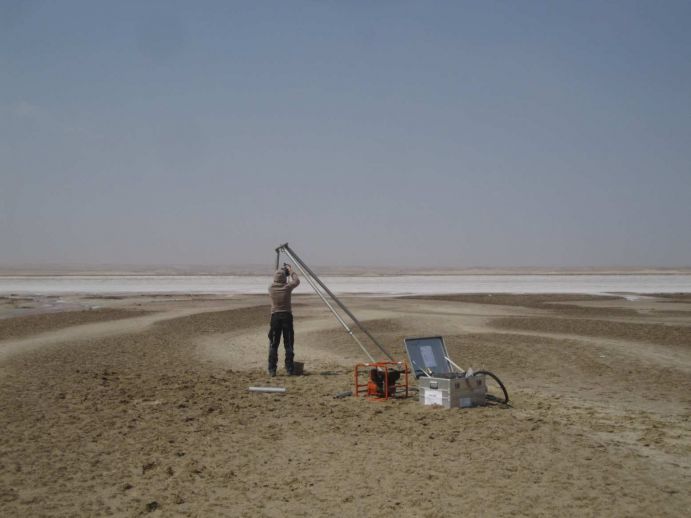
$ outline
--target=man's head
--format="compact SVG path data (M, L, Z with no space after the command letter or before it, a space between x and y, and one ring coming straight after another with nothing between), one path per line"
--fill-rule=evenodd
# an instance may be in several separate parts
M273 282L276 283L281 284L285 284L287 280L286 274L284 270L283 269L279 269L274 273Z

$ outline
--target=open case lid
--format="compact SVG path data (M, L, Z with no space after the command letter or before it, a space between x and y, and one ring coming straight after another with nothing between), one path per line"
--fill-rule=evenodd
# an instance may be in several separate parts
M426 373L430 371L434 374L443 374L452 373L453 369L447 359L448 353L441 335L432 337L404 338L405 347L412 369L415 373L416 377L423 375L423 368Z

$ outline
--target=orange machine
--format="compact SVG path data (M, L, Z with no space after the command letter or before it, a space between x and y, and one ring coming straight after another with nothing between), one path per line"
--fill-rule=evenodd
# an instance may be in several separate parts
M373 400L386 400L390 398L401 397L408 397L408 385L409 369L406 362L385 362L360 363L355 365L354 374L355 389L354 394L356 397L363 396Z

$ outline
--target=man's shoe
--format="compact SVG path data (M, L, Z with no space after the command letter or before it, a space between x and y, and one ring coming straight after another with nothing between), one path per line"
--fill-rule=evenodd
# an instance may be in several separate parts
M270 377L275 377L276 375L276 370L272 370L270 369L269 368L268 373Z

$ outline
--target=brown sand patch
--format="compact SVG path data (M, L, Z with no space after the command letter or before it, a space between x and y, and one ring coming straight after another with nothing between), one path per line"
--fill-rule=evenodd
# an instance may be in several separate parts
M522 294L500 293L469 293L467 294L449 294L439 295L409 296L404 298L410 299L429 300L438 300L459 302L489 304L510 305L516 305L526 307L540 307L547 303L563 302L618 300L622 297L612 296L606 296L582 294Z
M691 303L691 293L657 293L650 296L654 296L660 299L664 302L675 303Z
M483 304L507 306L514 306L544 310L551 310L562 314L566 313L576 315L611 316L638 315L634 309L617 307L597 307L574 304L580 302L600 302L609 301L616 302L624 299L617 296L604 296L580 294L459 294L405 297L410 299L455 302L462 303Z
M651 310L650 313L655 316L666 316L686 318L691 320L691 311L677 310Z
M97 322L109 321L130 318L145 315L151 311L128 309L103 308L92 310L59 312L30 315L4 319L0 319L0 340L14 339L73 326Z
M586 319L523 317L504 317L491 320L490 325L502 329L511 329L541 332L591 336L640 341L685 348L691 348L691 326L679 326L660 324L637 323L602 320Z

